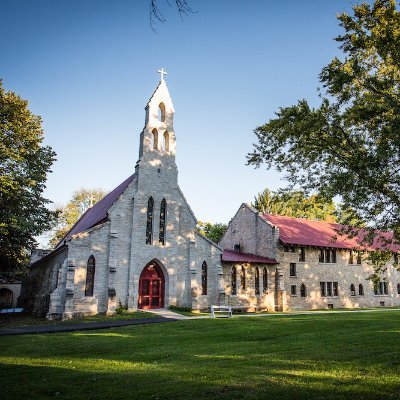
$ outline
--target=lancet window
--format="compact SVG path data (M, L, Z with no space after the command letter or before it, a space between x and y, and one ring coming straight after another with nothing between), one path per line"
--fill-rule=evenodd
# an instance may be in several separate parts
M165 245L165 241L166 217L166 201L164 198L161 203L160 212L160 216L159 235L159 240L160 244Z
M202 281L202 295L207 295L207 276L208 272L207 267L207 263L204 261L202 265L202 273L201 277Z
M241 268L240 275L240 279L241 289L244 290L246 289L246 278L245 269L243 265Z
M263 293L267 293L268 291L268 275L267 268L264 267L263 272Z
M158 112L158 120L162 122L165 122L165 107L164 103L160 103L159 105Z
M255 269L255 294L260 294L260 276L259 269L257 266Z
M152 244L153 236L153 217L154 201L152 197L150 197L148 201L147 213L146 232L146 244Z
M165 152L169 152L169 135L168 131L165 131L163 137L163 149Z
M152 148L157 150L158 148L158 133L157 129L153 129L152 132Z
M237 291L237 275L236 268L234 265L231 270L231 291L232 295L236 295Z
M95 267L95 259L93 255L91 255L88 260L87 264L86 279L85 292L85 296L93 296L94 288Z

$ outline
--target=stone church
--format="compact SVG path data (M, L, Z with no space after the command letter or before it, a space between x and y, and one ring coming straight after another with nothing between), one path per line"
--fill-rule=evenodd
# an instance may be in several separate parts
M397 262L390 263L381 282L373 284L367 279L372 269L354 250L357 246L355 239L332 242L335 231L334 224L261 214L244 203L229 224L228 229L218 246L196 231L196 219L178 184L178 173L175 161L176 141L173 123L174 109L161 69L161 79L145 108L145 126L140 135L139 156L133 174L87 211L60 242L53 251L31 264L30 273L22 288L21 303L32 313L50 318L70 318L74 316L111 313L120 305L133 309L167 308L172 305L190 307L195 310L206 309L213 305L236 305L248 308L275 311L294 309L365 307L400 305L400 274L395 267ZM393 248L394 260L397 256L398 248Z

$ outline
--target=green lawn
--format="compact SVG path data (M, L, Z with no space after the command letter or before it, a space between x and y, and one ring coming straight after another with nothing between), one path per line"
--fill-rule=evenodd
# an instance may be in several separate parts
M223 319L199 319L152 325L144 325L98 331L71 333L0 337L0 383L2 399L207 399L391 399L400 398L400 311L386 311L379 313L357 313L302 315Z

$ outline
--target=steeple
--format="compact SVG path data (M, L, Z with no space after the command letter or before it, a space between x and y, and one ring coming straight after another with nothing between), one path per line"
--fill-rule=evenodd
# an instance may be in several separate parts
M164 76L166 73L163 68L157 71L160 73L160 80L158 85L148 102L145 108L146 113L144 130L141 135L139 157L140 159L144 153L155 151L167 153L175 157L175 137L173 129L173 121L174 109Z
M173 125L174 109L164 76L166 73L163 68L157 72L160 72L160 80L158 85L147 103L146 108L145 125L140 136L139 159L136 165L136 171L138 178L139 186L143 185L145 186L156 179L160 182L173 186L177 184L177 169L175 161L176 147L175 135Z

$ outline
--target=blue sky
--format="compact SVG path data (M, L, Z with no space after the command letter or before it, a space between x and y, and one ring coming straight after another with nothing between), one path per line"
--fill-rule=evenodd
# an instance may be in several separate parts
M157 34L149 26L149 0L121 0L113 2L107 0L57 1L1 0L0 47L0 77L5 88L13 91L29 101L31 110L42 117L46 136L45 143L51 145L58 155L48 180L46 196L56 203L65 203L75 189L99 187L110 191L132 173L138 157L139 136L144 124L144 107L159 80L157 69L164 66L168 73L166 79L175 108L175 126L179 183L198 219L214 222L228 222L242 202L250 202L256 193L267 187L274 189L285 186L285 182L277 172L245 166L246 154L251 151L255 136L252 129L268 121L279 107L294 104L298 99L307 98L314 105L318 104L318 73L333 57L341 54L333 38L343 31L337 24L336 12L350 11L353 1L293 0L226 1L188 0L196 13L184 18L183 23L173 7L169 8L166 0L158 0L168 21L156 24Z

